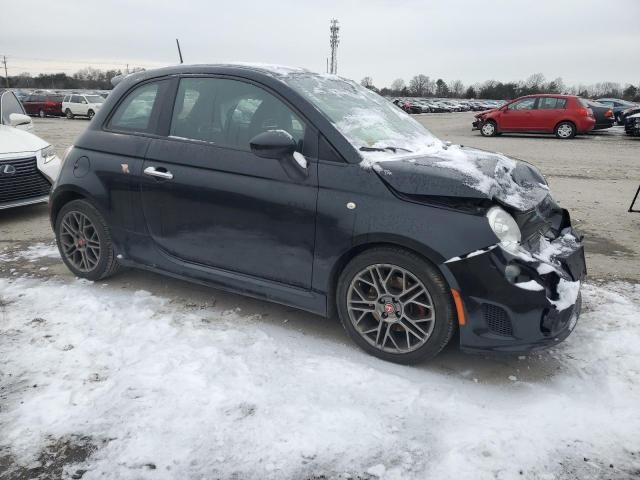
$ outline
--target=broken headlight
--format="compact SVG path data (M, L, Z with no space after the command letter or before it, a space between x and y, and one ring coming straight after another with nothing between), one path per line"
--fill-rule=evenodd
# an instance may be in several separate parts
M500 245L507 250L513 250L519 246L521 239L521 232L518 225L510 214L503 209L495 205L494 207L490 208L486 215L491 228L500 241Z

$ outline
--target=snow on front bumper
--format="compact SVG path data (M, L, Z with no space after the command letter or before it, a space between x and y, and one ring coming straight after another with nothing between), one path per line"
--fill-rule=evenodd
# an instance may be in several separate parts
M529 351L547 347L558 343L568 336L576 325L580 312L580 286L586 274L586 267L583 247L574 231L568 226L553 242L541 237L536 248L526 249L522 247L511 251L498 247L492 247L454 258L442 265L452 285L456 285L464 303L466 322L460 329L461 348L476 350L515 351Z

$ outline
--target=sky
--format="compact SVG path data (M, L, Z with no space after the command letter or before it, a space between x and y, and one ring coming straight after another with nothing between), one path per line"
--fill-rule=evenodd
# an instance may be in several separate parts
M419 73L449 81L459 79L468 85L490 79L505 81L524 79L533 73L543 73L549 80L561 76L567 85L587 85L602 81L640 84L640 0L543 0L529 1L507 0L422 0L234 0L171 0L67 0L62 2L47 0L2 0L2 24L0 28L0 55L6 55L9 74L65 71L71 73L87 66L104 69L140 66L147 68L178 63L175 38L180 38L185 63L216 63L230 61L273 63L303 67L324 73L329 52L329 21L337 17L341 26L338 54L338 74L357 80L369 75L378 87L388 86L396 78L408 79ZM40 25L31 24L32 12L42 21Z

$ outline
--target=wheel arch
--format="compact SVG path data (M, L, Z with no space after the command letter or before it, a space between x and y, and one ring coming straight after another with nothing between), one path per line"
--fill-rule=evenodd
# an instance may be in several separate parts
M49 207L50 221L52 226L55 230L55 224L60 210L68 203L74 200L86 200L104 216L105 215L98 202L96 202L88 192L75 188L68 188L61 191L56 191L49 201Z
M332 268L327 286L327 316L333 319L337 314L336 300L338 281L340 275L348 263L357 256L371 249L383 247L390 247L403 249L412 252L431 264L441 273L444 278L446 283L450 285L451 276L440 267L445 258L430 248L414 240L404 237L393 235L382 235L373 239L368 235L360 238L356 238L350 249L346 251L337 259Z

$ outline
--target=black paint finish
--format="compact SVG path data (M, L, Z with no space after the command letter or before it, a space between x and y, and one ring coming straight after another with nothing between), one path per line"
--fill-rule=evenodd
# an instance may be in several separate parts
M498 248L464 261L445 263L450 258L495 245L498 241L489 226L484 213L495 201L464 185L455 171L429 168L426 163L390 162L391 176L361 166L358 152L319 111L272 74L257 68L234 66L181 66L130 75L117 86L68 155L50 198L52 222L60 208L71 199L84 197L97 206L109 224L121 263L255 297L290 305L321 315L333 315L335 281L345 263L357 253L375 245L390 244L413 250L438 267L451 287L460 290L468 322L461 330L461 346L471 349L520 350L552 343L569 332L560 331L550 340L540 332L541 319L550 308L544 294L520 290L507 280L504 266L509 262ZM257 85L284 101L307 125L303 149L308 165L305 175L295 175L276 159L259 157L249 149L234 148L169 136L169 128L179 77L196 75L238 79ZM134 134L110 130L110 115L131 90L141 83L162 81L150 126L143 132ZM510 314L517 338L500 338L487 332L480 306L483 302L498 305ZM517 168L524 182L543 183L538 171L523 164ZM169 180L142 173L149 167L173 176ZM547 194L538 188L531 196L543 198Z

